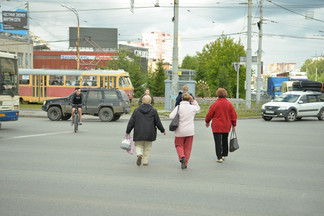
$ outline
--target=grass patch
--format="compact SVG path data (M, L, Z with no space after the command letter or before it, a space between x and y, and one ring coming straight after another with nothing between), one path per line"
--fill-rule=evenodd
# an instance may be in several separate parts
M20 104L20 109L37 109L41 110L42 104Z

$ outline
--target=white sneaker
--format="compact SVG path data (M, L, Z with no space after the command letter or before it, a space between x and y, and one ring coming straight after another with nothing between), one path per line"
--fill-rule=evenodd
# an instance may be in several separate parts
M222 163L223 161L223 159L221 159L217 160L218 163Z

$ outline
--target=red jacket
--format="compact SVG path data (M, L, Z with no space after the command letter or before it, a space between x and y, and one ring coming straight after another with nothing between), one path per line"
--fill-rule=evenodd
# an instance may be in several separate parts
M233 124L235 128L236 124L237 115L233 106L231 102L230 102L225 98L219 98L210 106L209 110L205 119L205 122L208 123L212 120L212 125L211 125L213 134L214 133L229 133Z

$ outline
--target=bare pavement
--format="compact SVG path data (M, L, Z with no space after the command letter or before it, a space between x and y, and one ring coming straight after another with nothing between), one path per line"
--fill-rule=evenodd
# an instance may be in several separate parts
M89 215L121 216L128 215L138 216L165 215L270 215L301 215L324 216L324 145L323 136L324 122L314 118L288 123L280 119L269 122L258 119L238 119L237 131L240 147L237 152L231 153L225 162L221 164L216 162L213 139L210 128L206 129L202 120L195 120L196 133L188 169L181 170L173 143L175 134L168 132L166 136L159 133L157 139L154 143L148 167L136 166L136 155L130 155L118 147L124 135L129 115L124 116L117 122L100 122L97 117L84 117L84 123L77 134L73 133L69 122L63 121L54 122L47 119L45 112L21 111L21 117L17 122L3 123L0 132L0 216L40 215L44 216L59 215L76 216ZM163 125L166 129L171 120L162 118Z

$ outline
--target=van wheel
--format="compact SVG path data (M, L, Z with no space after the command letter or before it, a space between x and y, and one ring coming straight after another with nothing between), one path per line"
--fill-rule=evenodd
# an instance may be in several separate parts
M319 114L318 119L319 120L324 120L324 109L322 109Z
M112 120L113 121L117 121L121 116L122 115L117 115L115 114Z
M272 117L266 116L262 116L262 118L266 121L271 121L272 119Z
M64 114L66 115L62 115L62 120L66 120L70 119L71 115L72 114Z
M101 121L108 122L112 121L113 117L114 119L114 114L111 108L105 107L103 108L101 108L98 114Z
M62 112L60 108L55 106L51 107L50 107L47 112L47 115L50 120L55 121L59 121L62 117Z
M293 110L291 110L291 112L290 110L288 114L286 118L285 116L285 120L289 122L292 122L296 120L296 112Z

